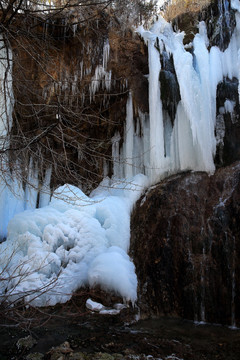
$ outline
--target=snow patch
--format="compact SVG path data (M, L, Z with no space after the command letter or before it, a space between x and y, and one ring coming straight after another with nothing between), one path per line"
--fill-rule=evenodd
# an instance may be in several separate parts
M106 308L100 303L94 301L90 299L89 298L86 302L86 307L90 310L98 312Z

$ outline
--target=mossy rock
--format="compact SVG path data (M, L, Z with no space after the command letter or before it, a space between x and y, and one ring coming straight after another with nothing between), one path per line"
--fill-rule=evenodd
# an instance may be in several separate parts
M29 336L22 338L21 338L17 341L16 345L19 350L27 349L31 349L35 344L36 346L37 341L30 335Z

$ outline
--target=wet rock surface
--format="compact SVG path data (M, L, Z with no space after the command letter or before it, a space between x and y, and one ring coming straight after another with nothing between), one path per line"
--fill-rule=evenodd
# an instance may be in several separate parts
M139 305L141 309L142 316L158 316L162 314L170 314L197 321L204 321L235 326L240 324L240 269L238 260L240 255L239 223L240 213L240 193L239 189L240 173L240 164L236 163L231 166L219 169L212 177L200 172L178 174L167 179L148 190L138 202L132 215L131 228L131 254L135 263L138 282Z
M218 84L217 91L217 116L216 123L217 145L217 151L215 159L215 163L217 167L226 166L240 159L240 121L239 117L240 111L239 99L238 90L238 81L235 77L231 80L226 77L222 82ZM232 108L231 110L226 107L226 102L228 102Z

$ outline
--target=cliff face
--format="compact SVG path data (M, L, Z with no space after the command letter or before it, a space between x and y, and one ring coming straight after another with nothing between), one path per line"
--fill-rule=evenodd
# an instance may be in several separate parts
M135 262L139 285L139 302L142 316L157 316L161 314L168 314L180 316L191 320L212 322L239 326L240 320L240 280L240 269L238 259L240 255L239 222L240 210L239 206L240 196L239 186L240 176L240 162L233 165L220 169L211 178L205 173L185 173L174 176L150 188L139 200L132 214L131 231L131 254Z
M126 103L130 87L134 103L143 112L148 112L148 84L145 75L148 71L147 64L147 53L146 48L139 36L131 31L123 32L116 20L112 15L101 12L91 21L85 22L76 29L63 18L55 18L51 21L43 22L39 19L25 23L20 15L13 25L19 29L11 40L13 55L13 89L15 102L13 115L14 119L11 136L11 145L18 152L13 152L13 157L22 158L23 168L27 166L32 156L39 171L39 177L43 176L46 168L52 166L52 187L68 182L80 185L86 191L91 190L102 180L103 176L112 175L112 138L117 131L122 135L126 116Z
M13 60L14 124L11 135L11 146L18 151L11 152L12 160L21 158L23 175L32 157L38 169L40 181L48 167L52 167L52 187L68 182L81 186L84 191L92 190L106 175L112 176L115 161L112 157L114 135L119 134L119 145L120 149L124 141L124 131L126 116L126 105L130 90L132 95L135 130L140 139L144 135L143 123L137 125L140 110L148 118L149 109L148 92L148 52L143 40L131 30L123 30L114 15L101 11L93 19L74 27L68 18L56 17L46 22L39 18L22 18L20 14L13 25L14 35L9 36L13 52ZM217 87L217 103L216 126L217 151L214 164L219 167L228 165L240 158L240 147L238 79L225 77ZM199 21L205 20L209 39L209 47L217 45L223 52L227 48L236 24L234 11L221 2L214 1L200 13L184 14L173 20L173 28L185 31L185 43L191 42L198 29ZM167 129L168 115L173 127L181 95L172 57L163 51L161 55L161 71L159 77L161 84L161 100ZM144 157L148 152L144 148L139 156ZM194 52L190 43L189 51Z
M240 290L239 285L240 269L238 265L240 247L239 230L239 174L239 148L239 109L238 78L225 76L217 86L216 109L216 125L215 129L217 148L215 159L216 173L212 176L202 172L185 172L171 177L148 189L138 202L132 214L131 229L131 254L134 260L139 283L138 291L140 308L142 317L149 316L172 315L201 322L208 322L238 326L240 322ZM223 54L228 48L236 24L234 12L230 7L229 2L213 2L200 14L183 14L173 21L173 28L187 31L184 43L189 43L198 29L198 22L204 19L209 42L209 51L215 45ZM163 107L173 122L175 118L176 108L181 96L172 59L162 56L162 69L160 75ZM192 46L188 50L194 55Z

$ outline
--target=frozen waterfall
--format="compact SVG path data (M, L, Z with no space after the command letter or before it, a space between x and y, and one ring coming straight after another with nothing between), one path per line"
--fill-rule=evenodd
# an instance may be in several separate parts
M131 93L127 105L127 115L125 135L122 150L119 146L121 139L118 135L118 149L115 142L114 159L118 159L118 163L114 162L114 176L127 177L132 165L132 175L143 172L150 178L150 182L154 183L170 174L185 170L205 171L212 174L215 170L214 159L216 152L216 138L220 135L215 131L220 127L216 122L216 94L218 84L226 78L231 80L235 78L240 79L240 13L236 11L236 27L228 47L224 52L215 46L208 48L209 44L205 22L199 22L199 32L195 35L192 46L192 53L183 44L184 33L174 32L170 24L161 18L149 31L140 26L137 30L148 46L149 60L149 114L143 114L137 109L138 116L129 116L129 108L132 101ZM161 84L159 80L162 67L160 59L165 56L172 57L174 68L179 86L181 99L178 103L175 118L172 125L167 113L163 108L161 98ZM233 112L232 105L229 111L230 100L226 99L225 111ZM232 9L239 10L238 1L232 1ZM136 129L131 131L131 135L128 129ZM135 159L141 159L137 163ZM141 127L141 134L138 128Z
M115 176L121 175L126 178L129 173L129 163L132 163L132 173L136 174L143 171L150 179L152 184L170 174L185 170L205 171L212 174L215 170L214 159L216 151L216 139L215 135L216 119L216 96L217 86L226 76L230 79L239 78L240 74L239 70L240 28L239 13L236 13L237 25L228 48L223 52L215 46L209 50L206 26L204 22L199 23L199 32L195 37L193 43L193 53L189 52L183 45L184 33L174 32L170 24L161 18L150 30L144 30L141 26L138 31L148 45L149 59L149 114L146 121L141 121L143 114L138 110L139 116L130 119L128 110L132 99L131 94L127 104L127 115L126 128L123 149L119 149L119 154L114 155L120 159ZM169 58L172 56L181 98L177 105L176 115L172 126L168 114L163 109L161 98L161 84L159 80L161 69L161 58L163 54ZM141 134L137 131L140 122L143 130ZM142 159L138 166L134 161L134 159ZM136 129L130 133L127 129ZM128 144L138 144L133 147ZM124 149L128 149L127 155Z
M46 170L45 177L40 184L38 170L30 159L27 183L23 188L14 172L8 169L6 156L1 156L0 201L0 238L6 238L8 222L8 239L0 245L0 274L7 274L5 281L1 282L0 297L9 292L13 299L23 293L27 293L27 300L39 306L67 301L80 286L89 286L100 285L103 289L113 291L129 301L135 302L137 297L137 281L133 263L127 254L130 240L130 218L131 208L145 186L153 184L171 174L186 170L206 171L211 174L215 171L214 159L217 141L221 141L224 135L215 134L218 128L224 133L224 127L216 123L216 101L217 85L227 77L240 79L240 11L239 1L232 1L232 6L236 11L236 27L228 47L224 52L214 45L210 50L205 23L201 22L192 44L192 53L183 43L184 33L174 32L171 25L161 18L149 31L141 27L137 30L148 46L149 74L145 74L149 84L149 114L140 112L134 105L134 90L130 89L126 107L126 118L123 139L118 130L112 138L113 179L105 178L98 188L88 198L81 190L70 185L66 185L56 190L50 201L51 168ZM0 60L0 141L2 151L8 146L8 136L11 125L11 115L13 102L11 72L7 62ZM160 75L163 68L163 56L172 61L179 89L180 98L176 105L175 119L171 119L163 105L162 96L164 89L161 84ZM110 46L107 40L103 46L102 64L96 66L89 88L90 99L92 104L99 89L111 91L112 72L108 70ZM234 103L227 99L221 112L233 112ZM9 98L4 98L4 82L7 78ZM6 58L5 48L1 47L1 59ZM108 171L106 163L104 176ZM79 72L83 72L83 62Z

